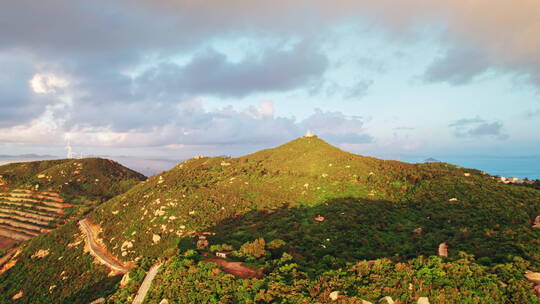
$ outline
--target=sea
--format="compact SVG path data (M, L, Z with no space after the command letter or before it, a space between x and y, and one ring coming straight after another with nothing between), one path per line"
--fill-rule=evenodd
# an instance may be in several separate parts
M540 179L540 156L522 157L498 157L488 156L468 157L448 156L446 157L434 157L436 160L468 168L478 169L486 172L492 175L496 175L508 177L515 177L523 179ZM424 162L425 158L420 160L419 157L404 157L400 160L413 163Z

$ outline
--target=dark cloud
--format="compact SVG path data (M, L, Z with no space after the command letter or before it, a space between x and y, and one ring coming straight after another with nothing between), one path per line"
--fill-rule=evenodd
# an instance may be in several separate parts
M67 126L108 127L115 131L142 130L167 124L179 119L185 122L191 122L196 115L190 115L193 98L203 95L212 95L220 97L240 97L252 94L274 91L284 91L300 88L310 82L317 80L327 67L327 59L315 49L302 42L287 50L277 49L265 49L256 55L249 56L238 62L230 62L225 55L212 50L196 54L188 63L181 65L170 63L161 64L149 68L138 77L133 77L121 72L129 65L129 61L112 65L101 64L93 59L86 59L80 63L71 65L69 71L74 80L70 90L75 93L72 104L63 114ZM110 54L110 59L124 60L122 56ZM178 117L179 113L188 113Z
M0 49L19 48L27 48L48 55L59 52L63 55L72 54L84 54L99 53L132 48L151 50L153 45L160 47L167 45L179 46L196 37L196 30L178 32L177 24L172 18L156 15L128 1L119 1L111 2L98 0L94 2L51 0L39 3L29 0L22 0L3 3L0 13L0 34L3 38L0 42Z
M345 95L346 98L359 98L363 97L367 94L369 89L373 84L373 80L369 80L364 79L357 81L353 86L348 89L346 94Z
M181 95L195 95L202 94L229 97L240 97L259 92L284 91L304 86L321 76L328 66L328 60L315 47L300 43L288 50L263 49L257 55L253 54L239 62L232 62L223 54L211 49L197 55L187 64L182 66L176 64L168 63L153 67L135 80L135 85L140 91L153 96Z
M480 124L485 122L484 120L479 117L474 117L476 118L467 118L458 120L453 122L448 125L451 127L461 127L476 124Z
M478 117L475 118L468 118L455 121L449 124L449 127L454 130L454 136L462 138L472 138L491 137L496 138L500 140L504 140L508 138L508 135L504 133L503 126L501 122L496 121L492 122L488 122Z
M309 95L314 96L319 96L334 97L346 99L360 99L368 94L369 89L373 85L374 81L370 79L362 79L358 80L351 86L346 86L334 81L326 79L318 79L318 80L311 82L309 87L307 87L307 91Z
M98 0L90 2L77 0L69 1L57 0L41 1L19 0L4 2L0 14L0 50L5 49L25 48L46 57L92 55L125 50L136 52L170 54L197 49L214 38L221 38L247 36L256 38L265 36L285 38L308 37L314 40L333 25L347 23L375 24L393 34L392 38L403 40L418 38L418 25L440 28L443 34L440 38L447 47L451 42L453 46L443 58L435 62L425 74L428 81L447 81L454 84L466 83L486 69L486 65L522 72L531 76L531 80L540 85L540 66L537 59L540 43L537 33L537 22L540 6L536 0L526 0L517 7L512 2L481 0L471 3L467 1L441 1L415 0L399 3L390 0L372 1L344 0L338 5L324 0L308 0L290 1L279 5L241 0L233 0L223 3L200 1L169 0L161 1L108 1ZM456 66L462 67L465 71L456 71Z
M182 119L185 123L191 121L193 117L187 115L189 111L184 111L187 114L179 117L177 106L170 103L148 102L125 103L121 102L110 102L103 105L98 105L90 103L79 102L67 109L62 109L57 111L57 115L65 119L64 126L69 129L100 128L107 128L115 132L119 132L149 130L168 124L178 119Z
M448 50L444 56L434 61L427 69L424 75L424 80L428 82L447 82L453 85L461 85L469 83L477 76L485 72L489 69L490 65L487 61L484 55L475 50L468 50L460 48L453 48Z

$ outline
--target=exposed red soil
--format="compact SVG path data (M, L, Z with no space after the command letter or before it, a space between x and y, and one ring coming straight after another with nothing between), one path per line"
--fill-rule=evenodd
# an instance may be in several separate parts
M51 196L59 197L59 193L53 192L40 192L43 194Z
M205 259L201 262L208 263L214 263L220 265L224 272L231 274L238 278L244 279L255 278L262 278L263 274L259 271L253 268L247 266L242 262L232 262L222 259L214 258L209 259Z
M2 222L0 217L0 229L5 229L13 231L20 232L30 235L34 236L40 234L39 227L36 229L29 229L22 227L7 224L7 225ZM5 235L4 235L6 237L10 237Z
M4 250L11 247L12 246L21 242L21 241L16 240L5 237L4 236L0 236L0 250Z
M30 197L32 197L47 200L61 203L65 202L65 200L61 198L57 197L44 196L44 195L35 194Z

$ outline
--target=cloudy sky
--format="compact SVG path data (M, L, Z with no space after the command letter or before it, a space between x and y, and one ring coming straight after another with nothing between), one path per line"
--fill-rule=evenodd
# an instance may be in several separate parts
M350 0L334 1L302 0L273 2L238 0L220 1L164 0L158 1L0 0L0 154L34 153L64 155L67 140L77 153L182 158L198 154L241 154L276 145L302 135L309 129L328 141L352 152L390 158L402 155L538 155L540 150L540 7L538 0L442 0L378 1Z

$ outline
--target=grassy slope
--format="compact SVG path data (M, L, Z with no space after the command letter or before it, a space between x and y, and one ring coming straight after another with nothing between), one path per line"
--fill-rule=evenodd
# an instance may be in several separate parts
M109 294L118 281L118 277L107 278L108 271L101 266L92 263L93 259L88 255L83 253L83 242L73 246L67 244L75 244L81 239L76 224L76 218L67 224L46 234L38 236L27 242L22 243L22 250L14 267L0 277L0 303L8 303L13 295L20 291L24 291L24 297L17 302L22 303L59 303L60 299L67 303L86 303L96 295ZM10 189L21 188L35 188L36 184L41 191L51 190L57 191L70 202L79 202L78 206L81 210L72 210L72 215L81 214L89 211L99 203L125 191L144 180L144 176L113 161L97 158L88 158L84 159L71 159L17 163L0 166L0 174L8 183L6 187ZM31 258L39 250L47 250L51 253L43 258Z
M18 256L16 265L0 277L0 303L11 303L11 297L21 291L25 294L17 303L87 303L101 295L110 294L120 278L116 277L107 277L108 269L93 263L93 259L90 255L83 253L84 243L78 229L75 220L47 234L40 235L23 244L23 252ZM48 250L49 254L42 258L33 258L31 257L40 250Z
M460 169L452 165L438 163L415 165L392 161L386 161L347 153L327 144L318 138L301 138L277 148L265 150L236 159L212 158L192 159L135 187L130 191L113 199L90 215L91 220L101 224L104 238L113 252L121 257L121 243L131 241L135 246L129 250L125 259L133 259L139 256L157 256L191 231L208 229L226 219L235 218L254 211L272 212L285 206L308 209L342 198L347 198L389 202L396 208L424 211L422 215L430 216L432 220L409 224L423 224L445 230L465 229L468 223L476 228L500 230L498 226L505 224L521 227L529 232L521 232L528 241L539 236L529 228L529 223L540 211L539 199L540 192L526 188L511 187L499 183L475 170ZM152 241L153 234L160 235L161 241L155 245ZM457 203L448 203L451 198L460 199ZM115 221L109 220L116 210ZM522 246L530 249L524 239ZM464 216L477 213L479 217ZM514 236L502 234L509 239ZM463 176L467 171L471 176Z
M276 148L262 151L236 159L216 158L191 159L160 175L155 176L100 206L89 215L90 220L103 226L102 236L111 252L126 260L142 257L156 258L168 254L192 231L207 230L219 233L210 239L212 244L228 243L238 250L242 244L263 237L267 242L280 238L287 244L279 251L270 253L265 258L247 260L257 266L264 266L268 275L264 281L246 285L221 274L217 276L228 286L198 296L222 298L225 291L239 295L231 296L232 302L243 301L264 290L298 284L298 297L309 295L317 288L325 290L346 284L351 295L365 295L369 300L379 296L375 290L391 295L405 297L408 290L374 279L383 276L398 276L408 272L408 280L421 280L424 292L430 283L437 284L433 291L448 289L451 295L433 303L447 303L463 294L487 289L476 298L494 298L493 303L504 303L510 296L519 299L514 303L536 303L531 289L520 273L526 268L539 269L540 261L537 243L540 238L539 230L530 229L530 222L540 211L540 191L523 187L513 187L501 184L475 170L462 169L452 165L439 163L415 165L360 156L344 152L316 138L301 138ZM195 266L198 258L176 256L164 269L163 275L158 276L160 289L151 291L151 299L157 303L161 297L174 297L172 290L188 294L191 284L215 285L215 273L201 265ZM384 268L372 270L374 276L361 284L373 284L365 290L355 290L353 265L364 259L373 259L391 257ZM425 278L416 273L427 267L435 273L449 268L464 270L470 283L462 288L451 287L462 273L458 271L444 282L433 282L432 273ZM415 259L419 255L430 255L436 252L436 246L443 241L449 242L451 256L448 264ZM65 299L78 293L78 289L62 282L52 294ZM0 284L23 277L15 267L0 278ZM274 291L273 298L291 304L301 298L288 299L279 298L288 291ZM512 287L504 289L494 282L512 281ZM131 241L134 246L122 252L121 244ZM320 214L327 218L321 224L311 218ZM400 263L411 264L412 270L401 270ZM0 285L0 289L12 294L17 290ZM418 227L425 229L420 236L410 231ZM459 251L475 254L477 259L460 255ZM280 256L285 252L295 256L292 260ZM174 276L187 270L192 276ZM155 234L162 239L155 244L152 240ZM44 267L60 270L44 261ZM288 278L292 270L298 277ZM448 202L452 198L457 198L458 202ZM110 288L115 283L106 281Z
M0 166L0 174L8 183L9 188L26 187L34 187L38 184L41 191L48 190L58 191L64 196L71 198L84 198L95 201L103 201L124 192L132 186L140 181L146 179L143 175L125 167L113 161L99 158L87 158L83 159L69 159L15 163Z

